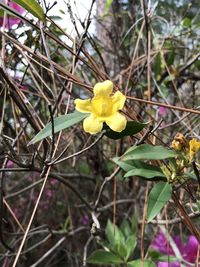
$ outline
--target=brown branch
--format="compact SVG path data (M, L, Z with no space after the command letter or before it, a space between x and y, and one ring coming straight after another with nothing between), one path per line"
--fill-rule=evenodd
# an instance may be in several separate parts
M153 105L165 107L169 109L179 110L180 111L187 112L191 113L200 114L200 111L193 109L186 108L180 107L175 106L166 104L153 101L150 101L134 97L130 96L126 96L127 99L133 100L139 102L148 104Z

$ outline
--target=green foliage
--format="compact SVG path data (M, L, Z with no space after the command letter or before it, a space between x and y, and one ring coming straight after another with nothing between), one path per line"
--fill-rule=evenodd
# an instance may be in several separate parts
M26 10L32 14L34 16L38 18L43 21L45 20L45 16L44 12L42 8L37 2L36 0L12 0L21 6Z
M173 262L177 261L177 258L174 256L170 255L170 258L169 256L165 256L161 255L162 256L159 256L157 260L159 261L168 262Z
M148 199L147 214L147 221L150 222L160 211L171 197L172 191L172 185L164 182L159 182L154 186L150 192Z
M126 162L120 161L120 157L116 157L111 160L114 162L122 169L127 173L123 176L126 178L132 176L138 176L143 178L147 180L167 180L165 174L164 175L160 167L152 165L150 165L141 161L139 161L135 160Z
M114 225L110 220L108 220L107 225L105 231L107 241L102 243L105 250L97 250L92 253L88 258L87 261L88 263L97 264L107 265L108 264L114 264L127 263L136 247L137 243L136 234L136 220L135 222L136 217L134 215L130 224L125 218L123 221L119 229L118 225Z
M148 252L148 259L153 262L173 262L177 261L177 258L174 256L170 255L170 258L169 255L163 255L161 252L153 250L150 249Z
M134 168L137 166L135 165L133 160L131 163L127 163L122 161L120 161L120 157L114 157L116 158L112 158L112 161L115 163L122 169L126 172L130 171Z
M182 22L181 22L183 26L187 27L185 28L190 28L192 23L191 24L191 19L187 17L186 16Z
M97 250L91 254L88 258L87 261L88 263L97 264L105 265L110 264L118 264L123 263L123 260L121 259L116 255L111 252L103 250Z
M54 133L56 133L67 128L68 128L81 121L89 115L86 113L81 113L77 111L73 113L60 116L54 119ZM125 136L132 135L137 133L141 131L146 125L146 124L141 123L134 121L132 121L127 123L126 129L119 133L112 130L107 126L104 125L105 135L110 138L113 139L119 139ZM52 135L52 124L48 123L31 141L29 144L33 144L43 139Z
M58 117L54 119L54 133L56 133L60 131L68 128L81 121L89 115L87 114L78 112L74 112L74 113L63 115ZM48 123L31 141L29 144L33 144L43 139L52 135L52 123Z
M105 230L106 236L108 240L111 245L114 245L118 243L123 239L123 243L124 241L124 237L120 229L109 220L108 219L107 225Z
M109 137L110 138L115 140L120 139L126 136L131 136L138 133L139 132L148 124L146 123L142 123L135 121L128 121L125 129L121 132L116 132L111 129L107 126L105 124L104 128L106 131L105 136Z
M152 263L154 262L148 260L144 260L143 262L140 260L133 260L135 261L128 262L127 266L130 267L142 267L140 266L147 267L156 267L155 263Z
M143 177L149 179L155 178L158 177L162 177L166 179L166 177L163 173L160 168L156 166L150 165L143 163L143 168L134 168L126 173L124 177L137 176Z
M123 162L124 161L135 160L158 160L170 158L173 158L177 156L177 154L176 152L165 148L161 146L154 146L146 144L141 144L143 145L135 146L134 146L128 149L122 157Z

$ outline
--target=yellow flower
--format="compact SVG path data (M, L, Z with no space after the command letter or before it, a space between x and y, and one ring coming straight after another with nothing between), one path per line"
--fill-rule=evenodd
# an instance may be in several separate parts
M177 133L174 138L174 139L171 144L171 147L175 150L179 151L183 150L185 151L187 150L189 146L188 145L188 141L184 136L183 134L179 133Z
M173 140L171 144L171 146L174 150L181 151L182 149L182 145L179 141Z
M189 153L190 161L192 161L197 153L199 152L200 148L200 142L198 142L194 137L193 139L189 141Z
M125 117L118 112L120 110L123 108L126 98L122 93L118 91L113 95L111 95L113 88L113 83L108 80L104 81L104 82L96 84L93 89L94 96L92 99L88 99L84 100L78 99L75 100L76 109L80 112L87 113L91 113L90 116L83 120L83 125L84 131L91 134L95 134L101 131L103 127L104 121L113 131L120 132L125 129L127 121Z

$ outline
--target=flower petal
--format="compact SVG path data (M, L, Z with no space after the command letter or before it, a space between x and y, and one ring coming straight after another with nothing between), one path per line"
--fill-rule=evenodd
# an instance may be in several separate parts
M91 134L95 134L101 131L103 127L103 122L101 122L95 117L91 114L90 116L85 119L84 118L83 125L84 131L89 133Z
M179 250L179 251L181 254L182 256L184 253L184 246L182 241L180 237L181 236L174 236L173 239L176 245Z
M125 117L118 112L115 113L107 119L105 121L108 126L114 131L119 132L123 131L126 127L127 121Z
M170 245L169 246L169 242L166 238L162 231L160 231L155 237L152 242L152 248L155 250L157 250L163 254L172 255L173 255L173 251Z
M118 91L112 96L111 100L112 98L113 107L113 111L117 111L123 108L124 104L126 100L126 97L119 91Z
M10 15L8 17L7 15L5 27L8 29L12 28L13 25L18 25L21 21L21 19L14 17ZM8 3L4 0L2 1L12 8L17 11L21 14L24 13L25 10L20 6L12 1L8 1ZM0 28L3 24L3 17L0 17Z
M21 14L25 11L21 6L12 1L10 1L9 6L16 10L17 11ZM4 1L5 3L5 0Z
M178 262L158 262L157 267L180 267L180 263Z
M93 89L94 96L101 96L105 95L108 96L112 93L113 89L113 85L112 81L108 80L105 81L100 83L98 83L96 84Z
M75 107L77 111L84 113L90 113L91 111L91 100L89 99L84 100L80 99L76 99L74 102L76 106L77 107Z
M196 259L197 259L198 249L199 243L195 236L191 235L189 238L185 247L185 260L189 261L190 262L195 263Z

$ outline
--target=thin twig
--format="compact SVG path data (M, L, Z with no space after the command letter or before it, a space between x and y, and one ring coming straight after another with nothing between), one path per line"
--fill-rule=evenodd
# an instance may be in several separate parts
M104 180L101 186L96 200L94 206L94 210L97 210L97 207L98 205L102 194L105 186L107 182L108 182L113 179L120 170L120 167L117 167L113 173L109 176L104 178Z
M179 110L180 111L187 112L191 113L200 114L200 111L193 109L186 108L180 107L175 106L166 104L153 101L150 101L138 98L131 96L126 96L127 98L128 99L143 103L144 103L157 106L165 107L169 109Z
M55 162L53 162L54 165L60 163L64 161L78 156L85 152L91 148L98 143L103 136L104 135L104 131L101 132L101 133L95 141L87 147L71 155L69 155L69 156L59 160ZM48 164L50 165L53 163L51 162Z

